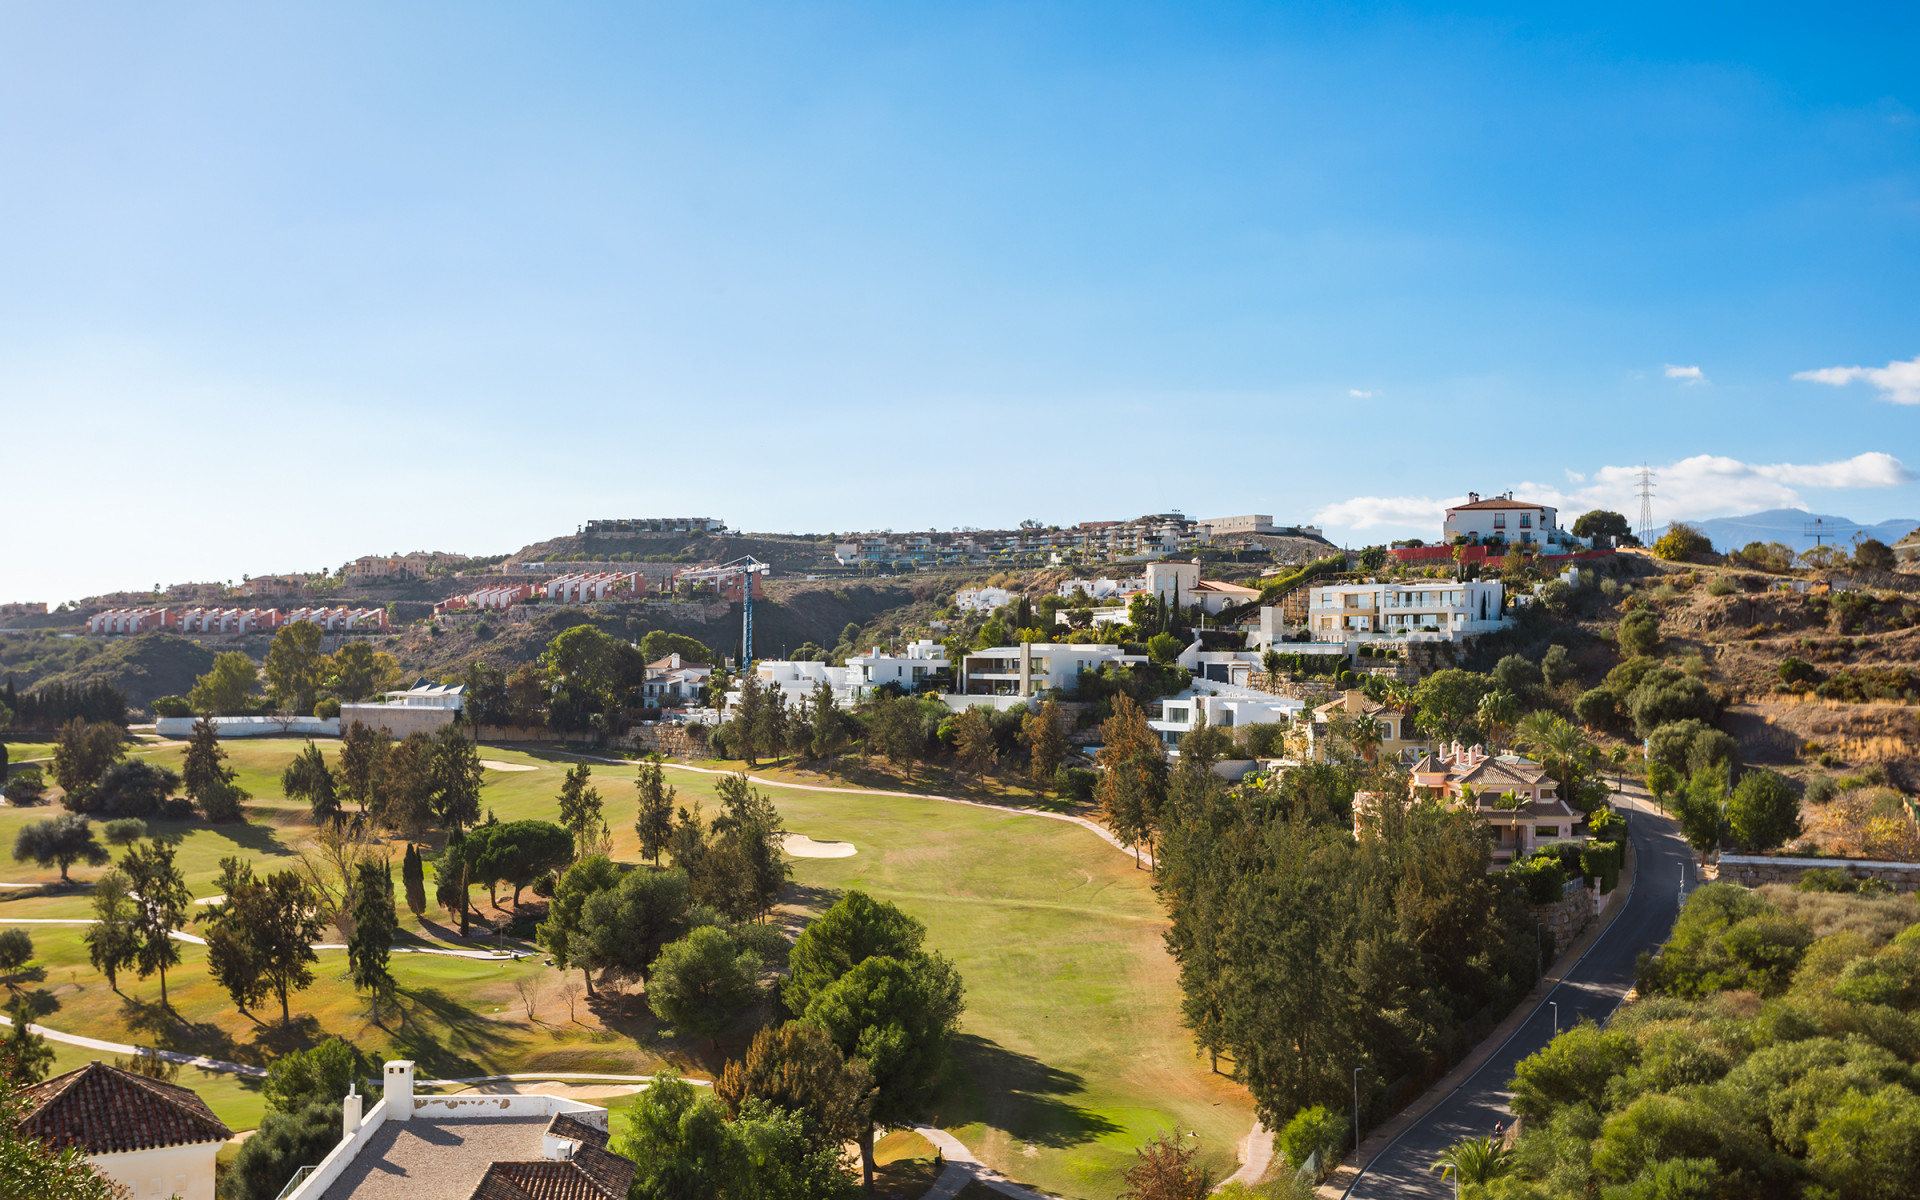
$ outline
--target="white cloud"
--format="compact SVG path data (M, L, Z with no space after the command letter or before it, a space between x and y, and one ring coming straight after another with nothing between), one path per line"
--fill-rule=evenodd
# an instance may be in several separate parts
M1357 497L1322 508L1315 515L1315 522L1320 525L1363 530L1383 526L1437 527L1444 518L1445 508L1458 501L1436 500L1423 497Z
M1370 398L1375 394L1370 390L1348 389L1348 396L1356 398Z
M1683 381L1688 384L1700 384L1708 382L1701 367L1694 365L1682 365L1666 364L1664 370L1665 378Z
M1893 455L1869 451L1848 459L1816 464L1752 464L1725 456L1699 455L1654 468L1656 519L1661 522L1749 512L1763 509L1805 507L1799 488L1848 489L1893 487L1919 480L1920 476ZM1639 466L1605 466L1587 475L1566 471L1570 488L1529 481L1513 485L1516 497L1558 507L1565 518L1599 507L1637 516ZM1317 524L1336 530L1404 529L1420 537L1437 534L1446 508L1461 501L1408 496L1388 497L1362 496L1324 507L1314 516Z
M1831 367L1799 372L1792 377L1796 380L1842 386L1862 380L1879 390L1881 399L1901 405L1920 405L1920 355L1911 360L1890 362L1885 368L1853 367Z

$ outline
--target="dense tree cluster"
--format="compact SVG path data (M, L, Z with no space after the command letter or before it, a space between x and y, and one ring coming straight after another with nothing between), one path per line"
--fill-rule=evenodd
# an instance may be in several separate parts
M1184 1015L1203 1048L1232 1057L1268 1128L1280 1128L1301 1109L1320 1103L1337 1108L1352 1086L1354 1067L1363 1067L1362 1092L1377 1099L1399 1080L1424 1078L1459 1053L1531 985L1539 960L1534 923L1523 915L1524 898L1486 874L1492 847L1486 829L1461 810L1406 801L1405 777L1389 767L1352 763L1296 769L1274 787L1229 788L1208 771L1184 766L1170 778L1159 848L1159 886L1173 919L1167 942L1179 966ZM1352 804L1357 790L1373 795L1358 838L1352 831Z
M102 677L75 684L54 682L25 693L19 692L11 675L0 695L0 707L11 713L10 726L17 730L52 731L72 721L114 724L123 727L128 723L126 695Z
M1920 1194L1920 1043L1913 1024L1920 1002L1920 916L1910 897L1824 894L1710 884L1692 893L1661 955L1642 962L1642 999L1620 1010L1606 1026L1579 1025L1519 1064L1512 1085L1514 1110L1527 1118L1515 1152L1492 1181L1465 1194L1519 1200L1576 1195L1725 1198L1902 1197Z

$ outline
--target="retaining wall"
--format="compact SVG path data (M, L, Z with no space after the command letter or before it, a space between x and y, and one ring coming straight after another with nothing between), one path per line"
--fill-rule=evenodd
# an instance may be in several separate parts
M1736 855L1724 854L1719 857L1719 879L1752 888L1769 883L1795 883L1807 870L1818 868L1838 868L1857 878L1871 878L1883 880L1902 893L1920 891L1920 863L1837 859Z
M1555 956L1565 950L1593 919L1596 909L1595 894L1584 886L1561 900L1550 904L1526 906L1528 914L1540 922L1552 936Z

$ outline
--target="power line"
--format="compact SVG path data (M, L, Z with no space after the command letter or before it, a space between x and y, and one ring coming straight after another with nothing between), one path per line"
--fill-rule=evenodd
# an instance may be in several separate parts
M1640 499L1639 525L1638 536L1643 545L1651 545L1654 540L1653 523L1652 498L1654 494L1654 475L1644 463L1639 472L1639 479L1637 493Z

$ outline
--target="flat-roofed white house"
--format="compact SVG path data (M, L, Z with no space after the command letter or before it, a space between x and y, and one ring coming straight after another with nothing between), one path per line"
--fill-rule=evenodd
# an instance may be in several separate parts
M1506 628L1509 623L1503 614L1505 591L1500 581L1412 580L1399 583L1366 582L1311 587L1307 623L1312 641L1322 643L1391 640L1461 640L1465 637Z
M432 734L443 726L453 723L464 706L465 684L435 684L423 678L410 688L384 692L384 701L342 704L339 720L343 730L357 720L375 730L384 729L395 738L403 738L416 731Z
M1003 587L986 587L963 589L955 594L955 607L963 611L988 612L1010 603L1016 598L1016 594Z
M1118 644L1074 644L1037 642L979 650L965 655L959 664L957 694L949 703L959 701L962 708L975 697L1032 697L1042 692L1074 688L1081 672L1098 670L1110 663L1143 663L1149 660L1143 655L1127 655Z
M98 1173L125 1187L134 1199L177 1197L181 1200L215 1200L216 1153L233 1135L194 1091L96 1061L23 1090L27 1110L18 1130L56 1150L77 1146ZM59 1200L48 1194L19 1200Z
M366 1098L354 1092L344 1098L341 1141L318 1163L303 1164L279 1200L625 1200L637 1164L609 1150L608 1110L571 1099L548 1095L415 1095L415 1063L398 1059L384 1065L384 1094L369 1112L361 1113Z
M1260 724L1291 724L1305 708L1304 702L1294 698L1230 686L1196 685L1180 695L1166 698L1148 707L1148 723L1168 745L1177 748L1180 738L1198 726L1202 717L1210 727L1229 730Z
M944 645L930 639L919 639L910 643L902 655L885 654L876 646L864 654L852 655L847 660L847 667L857 673L854 682L862 696L873 688L888 683L895 683L910 692L918 690L934 675L950 666Z

